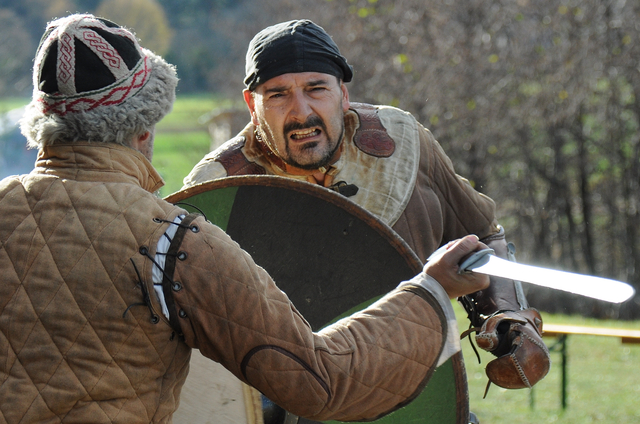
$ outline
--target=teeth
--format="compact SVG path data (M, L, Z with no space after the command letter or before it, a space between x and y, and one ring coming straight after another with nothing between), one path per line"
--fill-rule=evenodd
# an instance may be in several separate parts
M315 133L317 131L314 129L307 129L309 130L305 130L297 132L292 134L292 137L298 139L296 138L301 138L306 137Z

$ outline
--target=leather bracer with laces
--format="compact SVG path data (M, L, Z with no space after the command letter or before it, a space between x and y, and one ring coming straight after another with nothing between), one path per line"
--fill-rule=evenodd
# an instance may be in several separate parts
M514 389L532 387L548 373L550 366L549 352L541 337L542 329L542 318L537 310L529 307L520 282L491 276L489 288L459 298L460 302L467 312L471 323L471 328L465 334L476 332L475 338L478 346L498 357L487 364L486 371L489 381L503 388ZM514 260L515 249L512 243L507 244L502 227L499 233L481 240L489 247L495 250L497 256Z

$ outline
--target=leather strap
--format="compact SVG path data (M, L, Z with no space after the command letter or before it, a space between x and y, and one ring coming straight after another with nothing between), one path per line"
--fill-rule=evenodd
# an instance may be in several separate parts
M248 161L241 149L245 146L246 140L244 136L238 136L233 140L225 150L220 152L214 159L215 160L222 164L226 171L228 176L247 175L265 175L266 173L265 169L256 163Z
M180 291L182 288L182 282L174 280L174 274L177 260L185 260L188 256L187 252L183 255L179 255L180 248L185 235L187 231L198 232L199 228L190 224L200 215L196 214L188 214L180 223L171 243L166 256L164 275L162 283L162 289L164 294L165 300L170 317L169 316L170 325L178 335L182 337L182 333L178 318L179 311L177 310L173 296L173 291Z

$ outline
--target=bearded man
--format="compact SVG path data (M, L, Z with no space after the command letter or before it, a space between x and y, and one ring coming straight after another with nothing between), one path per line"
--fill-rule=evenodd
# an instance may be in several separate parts
M407 112L388 106L377 106L351 102L346 84L353 79L353 70L329 35L319 26L308 20L295 20L274 25L259 32L250 42L246 57L245 89L243 95L251 116L251 122L235 137L204 157L184 180L184 188L230 176L258 174L277 175L308 182L336 190L376 216L400 235L424 263L438 247L467 234L475 234L501 257L513 256L514 247L506 242L504 230L497 222L494 201L473 189L467 180L456 174L451 161L429 131ZM537 310L529 307L519 282L492 277L489 288L461 297L460 301L467 311L479 345L498 357L487 365L489 380L505 388L531 387L548 373L550 363L548 351L541 338L542 319Z

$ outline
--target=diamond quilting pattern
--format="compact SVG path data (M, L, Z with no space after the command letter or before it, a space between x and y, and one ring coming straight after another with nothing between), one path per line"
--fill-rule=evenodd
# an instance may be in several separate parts
M154 216L164 217L178 211L134 184L106 183L100 181L75 182L49 176L36 175L3 181L0 191L0 207L6 212L0 219L0 264L2 271L0 290L0 398L9 401L0 403L0 421L58 422L62 419L80 421L89 416L93 422L151 422L156 414L167 416L173 411L175 383L183 378L190 350L171 336L172 330L165 321L152 325L148 306L133 307L124 313L130 305L143 302L143 295L131 259L135 262L145 281L150 280L150 263L137 252L140 245L154 246L163 230L160 224L151 221ZM170 375L168 384L160 383Z

